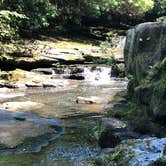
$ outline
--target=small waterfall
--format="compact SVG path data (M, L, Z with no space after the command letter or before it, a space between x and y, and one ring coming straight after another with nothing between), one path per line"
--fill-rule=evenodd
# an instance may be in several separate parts
M71 73L71 69L67 68L65 68L63 72L64 75L70 75Z
M113 48L119 48L123 49L125 45L126 40L126 36L120 36L116 37L112 37L110 40L111 43Z
M118 45L117 43L117 48L124 48L125 47L126 37L122 36L121 35Z
M108 84L112 83L111 73L112 69L111 66L93 66L91 65L87 66L83 65L80 65L76 66L69 66L71 67L66 66L63 68L57 69L55 70L54 68L55 73L54 78L66 79L79 80L85 80L83 81L91 84L95 84L99 85L104 84Z
M110 82L111 78L111 67L85 67L84 70L83 74L85 79L85 81L96 84L106 84Z

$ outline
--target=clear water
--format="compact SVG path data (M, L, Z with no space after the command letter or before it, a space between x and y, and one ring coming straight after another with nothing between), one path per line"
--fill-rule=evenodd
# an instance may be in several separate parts
M99 125L101 116L105 113L102 111L105 104L109 101L111 101L116 93L125 89L127 82L123 80L113 79L109 79L109 83L107 85L100 82L99 84L93 84L85 80L83 81L73 81L69 82L69 87L65 89L61 89L57 90L56 89L36 90L30 90L26 91L27 96L23 97L17 98L17 101L22 101L29 100L46 104L43 108L39 110L32 110L26 113L31 113L39 115L45 117L55 118L59 118L63 121L64 133L59 137L53 141L46 147L42 149L40 153L26 154L20 154L0 155L0 166L77 166L86 165L86 161L90 161L101 151L97 144L96 137L96 131ZM104 101L103 104L94 104L90 105L86 104L77 104L75 99L79 96L87 97L92 96L97 96L105 100ZM102 82L102 79L97 80Z

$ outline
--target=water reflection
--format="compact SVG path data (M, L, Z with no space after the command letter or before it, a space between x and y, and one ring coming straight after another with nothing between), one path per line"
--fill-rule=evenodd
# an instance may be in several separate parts
M74 81L70 82L71 87L65 89L61 89L60 91L49 89L45 90L33 91L33 89L26 92L27 95L24 97L17 98L17 101L24 101L28 100L36 102L43 103L44 107L40 109L28 112L35 114L45 117L55 118L59 118L63 119L63 126L65 130L64 134L62 135L52 142L39 153L30 154L26 154L0 155L0 166L77 166L86 165L86 161L90 160L99 153L100 149L97 144L95 136L96 128L98 125L100 117L93 115L98 115L103 113L101 111L106 103L112 101L116 93L126 88L127 82L123 80L111 78L107 79L106 82L109 81L109 84L104 84L104 82L99 82L99 84L94 84L88 83L92 81L85 80L79 81ZM106 102L103 104L96 104L92 105L84 104L77 104L76 101L77 96L95 96L103 98ZM102 68L99 72L103 71L108 75L110 72L110 68L106 70ZM106 77L100 73L100 79L95 81L103 80L101 79ZM88 80L92 78L94 82L95 77L89 76Z

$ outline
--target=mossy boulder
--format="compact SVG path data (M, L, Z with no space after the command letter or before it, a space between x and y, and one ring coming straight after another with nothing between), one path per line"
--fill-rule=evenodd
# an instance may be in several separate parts
M117 146L121 141L129 139L137 138L138 136L137 134L132 131L127 123L122 121L115 118L103 118L102 121L101 128L103 128L103 130L100 135L98 142L101 148L113 148Z
M164 119L166 116L166 73L165 75L166 67L166 21L161 21L163 22L145 23L141 24L130 30L128 32L125 48L125 62L126 70L127 74L131 77L128 88L128 92L129 96L141 106L145 113L146 113L155 119Z
M127 74L130 74L134 76L139 84L141 83L143 78L148 74L149 69L155 64L162 61L161 60L166 56L166 21L162 21L164 22L148 23L144 23L137 26L135 28L128 31L126 43L124 52L126 69Z
M136 87L135 90L136 95L138 103L139 103L146 112L150 115L151 115L157 119L164 119L166 116L166 75L165 70L166 72L166 58L164 58L161 62L153 66L152 69L150 69L147 75L143 81L143 83Z

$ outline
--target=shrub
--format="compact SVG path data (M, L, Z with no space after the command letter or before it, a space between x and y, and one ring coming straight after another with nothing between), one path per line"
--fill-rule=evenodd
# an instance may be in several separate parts
M6 8L10 9L11 10L17 11L19 13L26 15L29 19L25 21L22 28L32 30L39 29L45 27L47 27L49 24L49 19L55 17L56 13L56 9L55 5L51 4L49 0L9 0L7 1L6 2Z
M17 37L18 35L19 26L22 20L26 18L25 15L20 14L16 12L12 12L7 10L1 10L0 13L0 41L10 41Z
M153 10L152 9L152 14L156 14L158 17L166 15L166 0L156 0Z

